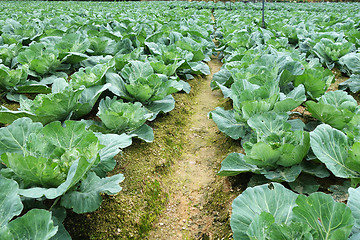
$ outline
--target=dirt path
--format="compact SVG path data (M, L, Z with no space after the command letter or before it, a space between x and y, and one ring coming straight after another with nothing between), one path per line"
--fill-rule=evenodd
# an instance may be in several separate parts
M186 136L186 143L183 150L182 160L176 163L172 167L173 171L168 178L163 184L168 187L169 197L169 202L153 231L149 234L149 239L197 239L207 232L207 228L212 224L213 216L205 216L201 213L205 203L205 197L210 184L214 182L219 159L216 156L217 150L212 139L216 138L217 128L213 121L207 117L209 111L213 110L218 106L222 96L219 91L212 92L209 85L213 74L220 70L222 63L214 57L208 64L211 70L211 75L208 75L201 84L193 102L192 109L193 114L189 120L189 129Z

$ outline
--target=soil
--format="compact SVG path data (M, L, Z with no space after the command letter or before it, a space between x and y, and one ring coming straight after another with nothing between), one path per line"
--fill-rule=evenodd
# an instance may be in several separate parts
M215 218L212 211L207 215L205 209L208 202L213 200L208 199L208 194L214 187L215 182L225 180L215 175L223 158L219 157L218 147L215 142L219 135L216 124L208 118L208 112L214 109L221 104L222 93L218 91L212 92L209 86L213 73L219 71L222 64L217 59L213 59L208 63L211 69L212 74L207 76L199 86L199 90L193 100L192 111L193 113L188 120L188 130L185 139L186 143L182 152L181 159L172 166L173 171L164 182L169 194L169 201L164 211L161 215L155 227L149 234L149 239L181 239L195 239L207 237L214 239L214 234L210 232ZM226 204L222 203L226 209Z
M330 91L334 91L338 90L339 84L349 79L349 77L343 75L339 69L335 68L332 71L334 75L335 76L334 81L329 87L327 90L327 92Z

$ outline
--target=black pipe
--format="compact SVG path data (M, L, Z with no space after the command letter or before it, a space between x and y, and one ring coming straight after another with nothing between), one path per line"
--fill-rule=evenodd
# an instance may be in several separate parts
M265 0L262 0L262 28L264 29L267 27L265 25L264 14Z

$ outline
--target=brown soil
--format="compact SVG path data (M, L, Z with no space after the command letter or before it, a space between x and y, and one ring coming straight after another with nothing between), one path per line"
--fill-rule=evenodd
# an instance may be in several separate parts
M299 119L303 121L304 123L308 123L309 121L313 120L312 116L310 112L305 109L307 108L301 105L292 110L292 112L296 113L300 113L300 115L296 114L291 115L290 119Z
M335 76L335 81L331 84L327 90L327 92L330 91L334 91L338 90L339 84L349 79L349 78L343 75L339 69L335 68L332 71Z
M188 120L189 122L183 153L180 160L172 166L173 171L164 183L169 193L169 201L165 210L149 235L149 239L197 239L207 237L214 240L215 236L213 231L216 219L217 211L206 211L209 202L217 200L209 197L209 193L219 191L229 192L230 188L225 179L215 176L220 164L229 148L219 154L219 150L218 141L223 137L219 135L216 124L207 117L209 111L213 110L224 102L221 92L218 91L212 92L209 86L212 78L212 74L220 70L222 63L215 59L208 63L212 72L199 86L199 91L193 100L192 111L193 113ZM227 210L226 216L229 217L229 199L216 204L222 204L222 208ZM223 189L215 189L219 187Z

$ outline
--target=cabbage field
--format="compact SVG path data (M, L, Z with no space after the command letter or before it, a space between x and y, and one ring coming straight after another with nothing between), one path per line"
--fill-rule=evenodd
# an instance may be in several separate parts
M0 7L0 104L0 239L254 239L263 240L318 239L355 240L360 239L360 53L360 3L265 3L265 28L261 28L261 4L236 2L72 2L2 1ZM172 218L187 224L170 232ZM187 189L190 183L199 185L191 187L185 201L180 189ZM190 173L186 170L190 165L201 166ZM181 208L181 201L185 209L182 214L170 208ZM221 218L212 208L221 209L225 214ZM201 229L195 219L203 219ZM201 179L203 175L211 175L208 180ZM121 205L119 210L108 206ZM138 167L131 172L129 165Z

